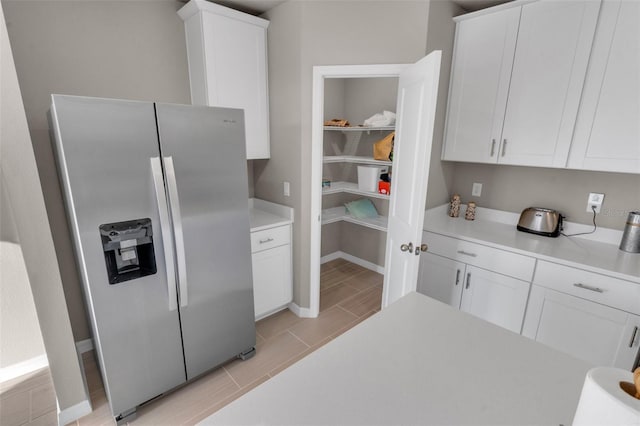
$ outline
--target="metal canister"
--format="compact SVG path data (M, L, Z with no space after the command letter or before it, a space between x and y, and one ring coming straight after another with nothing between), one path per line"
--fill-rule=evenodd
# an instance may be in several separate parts
M640 211L629 212L619 249L631 253L640 253Z

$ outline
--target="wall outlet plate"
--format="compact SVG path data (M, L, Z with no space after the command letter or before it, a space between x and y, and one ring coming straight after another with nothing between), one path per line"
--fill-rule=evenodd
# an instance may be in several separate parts
M480 197L482 192L482 183L473 183L472 190L472 196L476 197Z
M588 199L588 203L586 209L586 211L590 213L593 212L593 208L595 207L595 213L600 213L604 198L605 194L601 193L590 193Z

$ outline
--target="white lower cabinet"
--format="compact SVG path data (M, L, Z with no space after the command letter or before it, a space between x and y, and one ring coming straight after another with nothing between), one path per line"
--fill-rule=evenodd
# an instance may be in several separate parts
M523 335L566 353L600 366L613 366L629 370L633 367L638 355L638 348L640 344L640 316L635 315L587 300L539 286L534 284L530 296L529 306L523 328Z
M504 251L436 234L425 232L423 239L429 246L429 252L421 254L420 274L417 288L419 292L514 332L520 333L525 312L535 259ZM461 257L469 260L465 262L459 261ZM517 278L508 275L517 274Z
M259 319L287 305L291 302L292 298L291 271L291 249L290 245L284 245L252 254L253 279L254 287L254 307L256 319Z
M640 353L640 285L628 281L550 262L539 260L536 270L522 334L566 353L593 363L599 366L614 366L629 370L637 364Z
M293 298L292 277L292 236L293 208L257 199L249 199L251 230L250 236L251 244L255 319L258 320L285 308L291 303Z

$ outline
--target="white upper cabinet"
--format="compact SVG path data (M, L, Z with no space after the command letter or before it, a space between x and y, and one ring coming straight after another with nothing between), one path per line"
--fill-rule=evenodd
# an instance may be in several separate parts
M595 37L592 55L585 83L582 103L579 112L568 164L569 168L635 173L640 173L640 1L604 1L598 30Z
M464 18L458 22L443 160L447 160L549 167L565 167L600 7L600 1L574 1L542 0L537 2Z
M511 8L479 17L458 22L456 29L456 37L449 97L448 111L443 159L448 160L496 163L499 142L505 110L521 8Z
M192 0L178 12L185 24L192 104L228 107L244 109L247 153L247 159L270 158L267 76L267 54L266 33L269 21L243 13L203 0Z

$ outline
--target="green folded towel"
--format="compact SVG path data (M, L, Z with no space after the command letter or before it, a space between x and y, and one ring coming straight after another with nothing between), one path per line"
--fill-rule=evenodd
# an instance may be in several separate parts
M373 218L378 216L378 212L372 202L368 199L359 199L345 204L347 211L355 218L361 219L368 218Z

